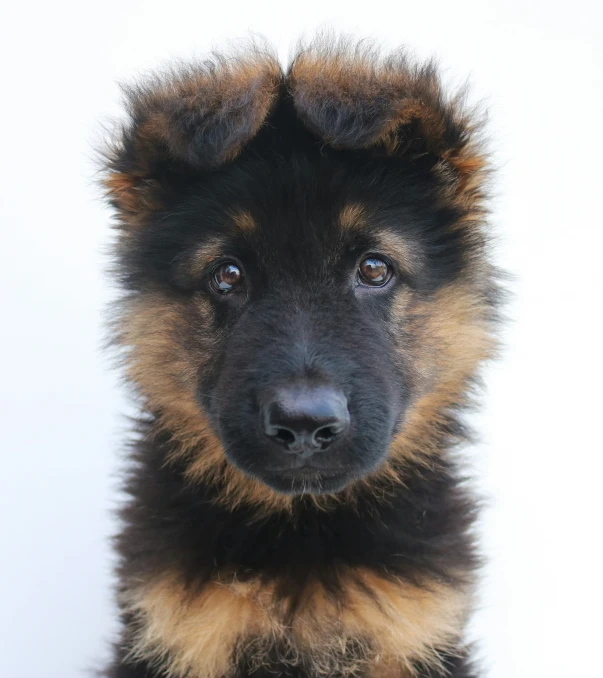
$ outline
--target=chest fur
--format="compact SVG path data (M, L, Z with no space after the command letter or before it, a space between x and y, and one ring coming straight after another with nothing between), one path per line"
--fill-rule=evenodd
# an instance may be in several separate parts
M318 582L309 582L292 599L283 593L281 584L266 585L254 580L242 582L233 577L212 581L199 590L188 589L175 573L166 573L141 586L132 588L124 595L123 603L134 621L130 636L131 656L157 663L173 678L220 678L234 674L238 663L244 661L254 668L276 662L302 665L311 675L324 676L330 675L383 677L411 675L414 663L438 664L438 653L450 648L458 641L468 606L468 592L435 581L423 582L419 587L400 580L382 578L367 570L349 570L340 574L336 591Z

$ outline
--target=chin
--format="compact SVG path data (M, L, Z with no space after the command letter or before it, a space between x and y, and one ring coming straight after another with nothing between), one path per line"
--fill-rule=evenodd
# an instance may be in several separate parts
M289 495L303 495L310 494L321 495L339 493L355 482L370 475L387 457L387 450L378 455L357 454L351 459L341 448L333 453L318 454L305 459L300 456L278 452L269 445L267 448L258 448L253 455L233 454L234 449L226 447L228 460L247 476L257 479L278 493ZM363 464L357 462L358 457L362 459Z
M352 472L348 471L329 472L311 468L306 468L293 471L264 472L255 476L276 492L289 495L315 494L319 495L336 493L344 490L356 477Z

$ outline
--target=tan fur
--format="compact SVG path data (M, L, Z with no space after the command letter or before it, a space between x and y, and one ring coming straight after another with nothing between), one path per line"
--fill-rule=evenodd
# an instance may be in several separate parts
M192 258L192 262L185 262L184 264L187 268L187 272L195 276L200 277L205 271L210 263L220 257L224 254L224 239L220 237L213 237L207 239L201 246L196 249Z
M386 473L392 461L404 460L425 461L438 451L436 429L442 422L442 418L457 406L466 404L470 378L474 376L480 364L493 356L496 346L484 302L479 299L466 283L460 282L446 286L429 299L410 300L404 290L398 293L396 307L396 319L406 338L400 347L400 354L413 357L405 363L420 394L408 412L400 434L392 441L388 463L381 472Z
M257 229L257 224L255 220L249 211L244 210L239 212L232 215L232 219L235 225L239 231L245 234L254 233Z
M135 198L134 187L134 179L129 175L115 172L108 175L104 180L104 186L108 197L117 204L119 208L127 212L133 212L137 207L137 202Z
M392 231L381 230L376 233L377 242L376 253L380 254L389 255L400 267L403 272L411 275L416 274L423 263L416 247L406 238Z
M366 209L364 205L357 203L351 203L344 206L339 215L339 226L344 231L352 230L363 227L366 223Z
M351 677L367 669L377 678L389 676L395 668L398 676L409 673L415 660L437 665L439 659L433 648L447 649L457 641L470 601L469 593L435 581L425 582L420 588L398 580L386 580L366 570L349 570L341 573L343 594L335 598L316 582L309 583L293 616L289 615L287 602L275 596L276 584L265 586L256 581L239 582L232 577L211 582L200 591L186 588L175 573L167 573L128 591L123 600L127 610L136 616L137 630L132 640L131 655L155 662L175 678L217 678L229 675L237 659L237 653L257 651L257 663L262 663L261 651L277 642L288 651L289 656L298 656L310 665L314 674L328 676L337 671ZM345 652L351 642L364 649L360 654Z
M409 239L391 230L374 230L373 234L377 240L375 253L386 255L396 262L405 273L415 275L422 264L418 250ZM358 203L352 203L344 206L339 215L338 224L343 231L361 231L366 228L371 218L365 206Z
M212 333L213 317L210 301L200 298L193 301L170 298L158 291L129 301L124 307L119 325L118 338L120 345L126 349L127 375L129 382L135 385L144 402L154 411L160 412L167 422L178 423L176 431L183 431L199 420L199 408L194 397L198 370L203 364L203 352L189 352L186 347L186 337L196 334L201 346L219 340L219 332ZM194 426L199 433L199 425Z
M128 226L133 228L140 227L146 215L159 207L154 195L158 187L156 182L150 179L145 180L135 175L117 172L112 172L105 177L103 183L107 196L119 211L120 217L123 222L127 222Z

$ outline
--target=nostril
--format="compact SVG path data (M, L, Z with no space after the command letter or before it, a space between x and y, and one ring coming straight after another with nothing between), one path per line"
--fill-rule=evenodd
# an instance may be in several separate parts
M290 452L309 456L317 451L324 450L340 437L348 427L350 421L347 400L341 391L327 386L309 386L305 384L296 384L292 386L280 388L270 394L270 398L262 408L263 427L267 436Z
M283 428L277 428L271 436L278 442L288 446L294 443L296 439L295 435L287 429Z
M332 442L334 438L338 435L339 431L332 426L326 426L316 431L314 437L316 441L322 444L328 443Z

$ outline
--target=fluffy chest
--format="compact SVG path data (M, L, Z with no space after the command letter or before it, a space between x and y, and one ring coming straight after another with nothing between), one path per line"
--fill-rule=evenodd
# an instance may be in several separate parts
M438 664L439 655L458 643L469 602L469 591L431 580L416 585L393 578L383 578L368 570L350 569L338 574L338 587L328 587L318 581L310 581L293 595L288 595L282 582L267 584L255 580L243 582L234 577L216 579L199 588L186 587L176 573L165 573L124 593L123 604L136 621L130 640L130 656L158 663L173 678L219 678L236 675L237 667L246 664L251 670L281 664L300 666L313 676L368 676L380 678L411 675L415 664Z

